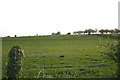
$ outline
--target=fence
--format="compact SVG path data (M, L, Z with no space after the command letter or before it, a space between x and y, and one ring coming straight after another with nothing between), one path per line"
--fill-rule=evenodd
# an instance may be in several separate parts
M38 74L39 76L38 77L41 78L99 78L97 77L106 78L111 78L115 77L113 73L112 72L112 68L111 66L107 67L109 66L105 67L107 66L103 67L98 67L94 66L96 67L92 67L86 68L88 67L83 67L76 65L79 67L77 67L73 65L71 66L75 68L61 68L59 65L59 68L58 68L51 66L36 66L36 68L25 69L22 71L28 72L32 72L36 73L36 76L33 77L37 77L37 75ZM26 74L25 72L24 76ZM27 65L26 67L28 67ZM108 74L105 74L106 73Z
M113 71L115 71L113 66L110 65L112 64L82 64L78 65L51 65L35 66L29 65L31 66L25 66L24 64L22 74L24 75L21 77L26 78L99 78L97 77L104 78L112 78L116 77L115 74L115 72ZM42 55L79 55L84 53L72 53L70 54L25 54L26 56L29 55L39 55L37 56ZM99 54L97 53L88 53L91 54ZM3 66L4 71L5 69L5 67L7 66ZM8 55L6 54L5 54L3 55ZM86 54L88 54L87 52Z
M31 66L23 66L23 72L22 70L23 78L99 78L97 77L104 78L114 78L115 76L116 75L112 72L113 70L112 66L98 67L97 66L86 68L88 67L82 67L78 65L77 66L79 67L77 67L73 65L70 65L74 67L75 68L61 68L61 66L58 67L60 68L55 68L59 66L58 65L54 66L55 67L51 66L35 66L37 67ZM102 64L95 64L96 65L104 65ZM93 65L93 64L89 64L89 65ZM64 65L67 66L69 65ZM5 70L5 67L4 68ZM105 74L106 73L108 74Z

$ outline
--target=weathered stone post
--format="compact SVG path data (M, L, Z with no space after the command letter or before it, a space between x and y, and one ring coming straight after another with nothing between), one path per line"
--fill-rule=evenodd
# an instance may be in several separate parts
M24 55L23 51L22 50L19 46L14 46L14 48L13 46L9 52L9 61L7 67L7 74L8 80L10 78L15 79L19 78L20 74L19 76L20 73L19 73L22 68L22 59Z

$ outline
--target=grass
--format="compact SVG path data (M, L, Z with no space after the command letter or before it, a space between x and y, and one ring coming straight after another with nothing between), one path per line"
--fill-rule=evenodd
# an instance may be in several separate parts
M60 35L62 36L56 35L50 35L48 36L38 36L34 37L34 36L29 37L25 37L7 38L3 38L3 46L2 54L8 54L8 52L11 48L12 46L17 45L21 46L24 51L25 54L47 54L45 55L26 55L26 56L23 61L24 69L22 72L23 73L22 78L36 78L38 74L39 71L42 71L40 75L40 78L100 78L98 77L104 78L108 78L115 77L115 74L117 67L115 62L111 60L110 61L108 56L99 54L98 50L98 46L101 44L106 44L106 41L108 41L112 42L118 39L111 36L110 35L108 39L108 36L94 35ZM6 66L6 62L8 62L8 57L7 55L3 55L3 61L2 59L3 65L4 66ZM6 77L6 71L3 67L3 77ZM73 55L75 54L73 53L83 53L81 54ZM55 55L46 55L48 54L57 54ZM88 54L90 53L97 53L97 54ZM60 57L60 56L64 56L65 57ZM89 53L87 54L84 53ZM94 64L99 64L97 65Z

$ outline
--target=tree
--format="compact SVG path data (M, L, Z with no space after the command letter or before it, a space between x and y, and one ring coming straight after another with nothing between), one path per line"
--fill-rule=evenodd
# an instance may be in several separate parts
M96 34L98 30L96 29L98 28L95 28L95 32Z
M76 35L78 33L76 31L72 33Z
M38 34L35 35L38 36Z
M118 34L120 31L119 29L115 28L114 31L115 34Z
M84 33L84 31L78 31L78 34L80 34Z
M14 36L17 37L17 35Z
M59 31L55 34L57 35L61 35L61 32Z
M105 33L107 34L109 31L108 29L105 29L104 32Z
M11 36L6 36L9 37Z
M84 32L84 34L87 33L87 28Z
M107 32L112 33L112 30L104 29L106 30L102 29L98 31L102 34L107 33L105 34L109 33Z
M70 31L69 33L68 31L67 35L71 35Z
M108 30L109 33L113 34L114 32L114 30Z
M92 29L85 30L86 34L87 32L89 36L90 34L96 32Z
M73 34L81 34L85 32L83 31L77 31L73 32Z
M54 31L51 35L55 35Z
M102 34L104 34L104 30L102 29L98 31Z

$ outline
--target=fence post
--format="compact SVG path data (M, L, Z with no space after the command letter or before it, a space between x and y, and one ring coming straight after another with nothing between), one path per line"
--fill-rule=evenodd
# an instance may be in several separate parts
M7 67L7 74L8 80L10 78L14 79L18 79L20 75L20 71L22 68L22 59L24 55L23 51L22 50L19 46L13 46L9 52L9 61Z

